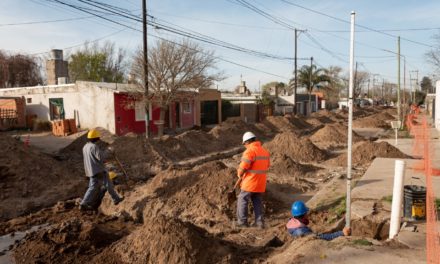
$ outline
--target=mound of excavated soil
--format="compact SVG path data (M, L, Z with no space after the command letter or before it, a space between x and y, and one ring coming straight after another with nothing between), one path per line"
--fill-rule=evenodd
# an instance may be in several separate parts
M309 119L313 122L319 123L318 122L318 121L322 124L335 123L333 122L338 121L340 120L336 118L331 114L332 113L328 111L322 112L324 111L319 111L311 114L310 113L310 117L306 120L310 120Z
M114 148L116 156L128 174L129 179L139 180L146 179L164 169L169 165L169 161L158 152L151 142L146 140L144 136L130 136L117 137L114 141L112 145Z
M109 132L102 129L99 129L103 136L97 144L104 149L108 146L110 141L116 156L122 164L127 173L129 178L133 180L145 179L168 166L168 159L162 156L156 149L155 144L150 142L142 136L130 135L118 137L112 136ZM82 149L87 142L87 134L85 134L78 138L66 147L59 151L59 155L72 164L81 174L79 175L84 175L84 170ZM121 170L114 161L117 171ZM113 157L109 157L109 161L113 160Z
M314 145L310 140L305 138L296 136L294 133L288 132L283 133L279 134L271 141L263 145L272 154L270 155L284 154L296 161L308 163L313 162L318 162L323 160L327 158L327 153L323 150Z
M254 133L257 137L261 139L265 138L264 132L256 126L252 124L248 124L239 119L234 118L230 118L225 121L211 129L208 134L214 137L214 139L219 141L221 145L225 148L239 146L242 142L242 136L246 131L250 131Z
M305 176L306 174L315 172L320 168L310 165L302 164L295 161L287 155L283 154L279 154L271 157L271 165L270 172L275 174L279 176L283 175L291 178L295 181Z
M299 129L302 129L302 126L297 126L295 123L291 122L291 117L277 116L267 116L263 122L263 124L272 129L272 131L279 132L291 131L293 132Z
M316 145L321 148L338 147L342 147L347 145L347 138L348 130L346 126L341 124L327 124L322 128L315 132L309 139ZM365 140L354 131L352 133L352 138L354 143Z
M305 179L307 178L308 176L321 169L315 166L298 163L286 155L283 154L279 155L279 154L271 157L271 165L269 178L271 184L276 184L284 190L289 193L299 190L306 191L314 188L314 184Z
M368 166L376 157L389 158L411 158L411 157L403 153L398 149L386 142L381 142L377 143L375 142L367 141L358 145L353 149L352 156L352 162L353 166ZM329 164L340 166L346 166L347 158L347 154L345 153L334 159L329 161Z
M104 251L94 259L93 263L131 263L135 264L152 263L228 263L238 261L232 254L233 248L224 242L221 242L211 236L204 230L187 222L183 222L179 219L167 217L160 215L151 219L146 223L131 234Z
M93 216L81 215L78 211L78 216L70 218L59 223L44 229L27 235L24 240L19 242L15 249L13 254L16 263L94 263L90 261L94 255L122 237L127 233L126 227L129 226L126 222L122 222L117 220L107 219L97 216Z
M77 171L66 162L61 162L30 147L26 147L23 143L7 136L1 135L0 140L0 180L0 221L16 217L23 214L33 212L44 207L50 206L61 200L77 197L82 195L87 186L87 182L81 171Z
M218 233L231 228L231 222L235 219L236 205L228 205L228 192L232 191L234 184L237 179L236 175L237 173L235 168L229 168L222 162L216 161L214 162L209 162L191 169L170 169L163 171L155 176L149 183L138 187L131 192L125 195L125 199L121 206L118 210L124 214L127 214L137 221L141 222L161 214L170 217L176 217L183 221L188 221L211 232ZM267 216L269 217L275 213L286 210L280 202L270 194L272 193L268 192L264 195L263 204ZM111 204L108 208L103 207L104 212L110 213L114 208Z
M372 116L369 116L357 119L353 121L353 127L356 128L390 128L390 125L383 120L381 119L376 118L373 114Z
M296 127L299 129L309 129L313 127L314 126L303 119L305 118L301 117L294 116L290 118L291 123Z
M381 111L383 112L380 112L376 114L375 114L371 116L381 120L387 121L391 120L395 120L395 117L386 111Z

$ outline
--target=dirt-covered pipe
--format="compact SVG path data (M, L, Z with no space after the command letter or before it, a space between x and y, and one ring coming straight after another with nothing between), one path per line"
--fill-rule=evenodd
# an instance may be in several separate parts
M403 190L403 183L405 172L405 161L401 160L395 160L395 167L394 184L393 188L392 207L390 225L389 238L392 239L398 234L400 228L401 212L402 208Z

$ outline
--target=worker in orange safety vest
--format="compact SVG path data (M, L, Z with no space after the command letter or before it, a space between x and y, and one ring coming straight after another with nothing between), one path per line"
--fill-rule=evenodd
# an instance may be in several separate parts
M253 205L255 216L255 227L264 228L262 199L262 195L265 191L266 187L266 174L270 165L270 155L268 151L262 147L261 143L252 132L246 132L243 136L242 143L246 148L237 171L237 176L241 179L240 188L241 190L237 200L237 220L236 227L247 227L248 205L250 199Z

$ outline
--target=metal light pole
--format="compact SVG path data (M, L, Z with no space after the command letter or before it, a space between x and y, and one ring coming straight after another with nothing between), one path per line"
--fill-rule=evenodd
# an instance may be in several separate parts
M145 131L146 138L149 138L149 108L150 104L149 99L148 75L148 57L147 36L147 5L146 0L142 0L143 20L143 43L144 65L144 74L145 96L145 123L146 133Z
M348 140L347 144L348 148L347 153L347 183L346 206L346 227L351 227L351 184L352 176L351 178L352 166L352 131L353 109L353 98L354 78L354 74L353 70L354 66L354 42L355 16L355 12L352 10L351 15L350 52L350 60L349 71L350 75L349 80L349 92L348 105L349 109L348 126Z
M401 117L401 106L400 91L401 87L400 86L400 36L398 36L398 52L397 56L398 60L398 64L397 81L397 104L398 120L399 122L402 118Z

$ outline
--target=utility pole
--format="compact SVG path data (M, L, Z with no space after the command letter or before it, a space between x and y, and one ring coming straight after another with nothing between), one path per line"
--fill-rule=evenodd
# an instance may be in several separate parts
M384 102L384 79L383 77L382 86L381 93L382 101L382 105Z
M369 93L370 89L370 78L368 79L367 94L367 98L370 98L370 94L369 96L370 92ZM374 85L374 80L373 83Z
M149 138L149 110L150 102L148 82L148 56L147 35L147 5L146 0L142 0L143 20L143 42L144 64L144 74L145 96L145 116L146 138Z
M309 93L309 112L311 115L312 111L311 106L312 106L311 99L311 95L313 88L312 80L313 68L313 57L311 57L310 60L310 64L309 81L310 88Z
M404 77L403 83L404 81L403 88L403 101L405 105L407 105L406 102L406 89L407 91L406 82L406 60L405 56L401 55L403 57L404 61L404 75L403 79Z
M417 70L413 70L415 71L410 71L410 77L411 93L411 97L412 103L415 103L415 96L418 84L418 73L419 71ZM411 78L411 73L416 73L416 78ZM413 81L416 81L414 82L416 86L416 88L415 86L413 90Z
M294 31L295 37L295 41L294 67L294 113L297 114L297 103L296 105L297 99L297 43L298 33L304 32L304 30L299 30L295 28Z
M397 81L397 107L398 117L398 121L401 121L401 110L400 93L400 36L398 36L398 52L397 56L398 62Z
M416 92L419 85L418 78L418 72L420 71L416 70L415 69L416 75L416 89L414 91L414 103L416 99Z

